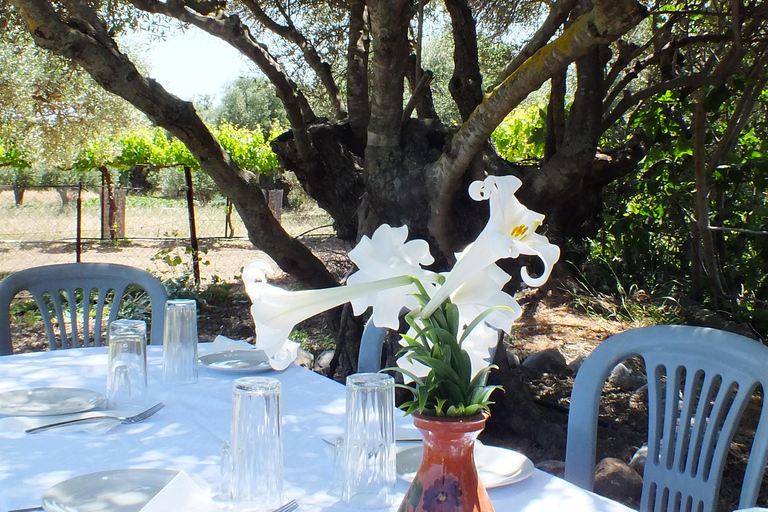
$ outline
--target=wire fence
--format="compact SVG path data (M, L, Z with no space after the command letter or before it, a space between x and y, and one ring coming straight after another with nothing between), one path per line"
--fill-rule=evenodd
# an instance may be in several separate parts
M21 200L10 187L0 187L0 277L25 268L56 263L66 263L75 261L121 263L149 270L163 278L175 278L194 274L193 249L196 243L199 250L199 270L203 284L215 277L230 281L239 277L244 265L253 259L267 257L249 242L244 225L223 196L204 203L195 200L190 204L182 191L181 198L151 197L141 190L119 189L113 192L115 210L110 212L107 189L81 189L76 186L27 187ZM287 231L294 235L311 231L315 237L333 235L330 218L322 210L316 209L288 212L282 216L282 224ZM279 210L279 204L274 196L269 204Z

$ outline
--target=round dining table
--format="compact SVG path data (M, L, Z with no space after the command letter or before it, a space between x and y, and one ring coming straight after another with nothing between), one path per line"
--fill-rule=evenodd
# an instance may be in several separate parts
M245 373L200 366L198 383L180 386L169 386L162 382L162 346L148 346L148 395L152 402L163 402L166 407L143 422L118 425L107 432L51 430L37 434L26 434L13 416L0 416L0 512L40 506L43 493L52 486L77 476L102 471L135 468L182 470L207 484L212 495L218 493L221 476L220 465L223 446L229 437L232 414L232 382ZM282 382L282 417L284 498L297 500L301 511L354 510L341 501L333 485L334 466L333 455L326 441L343 434L345 407L345 389L343 385L302 367L291 364L285 371L268 371L260 375L275 377ZM0 357L0 393L13 390L44 387L80 388L105 393L108 348L96 347L18 354ZM497 512L548 512L564 509L570 512L629 512L627 507L573 485L561 479L536 469L524 480L489 489L489 494ZM398 502L408 487L408 482L397 478ZM401 428L412 428L411 420L400 413L397 419ZM200 353L204 354L210 344L200 343ZM381 510L398 510L396 505Z

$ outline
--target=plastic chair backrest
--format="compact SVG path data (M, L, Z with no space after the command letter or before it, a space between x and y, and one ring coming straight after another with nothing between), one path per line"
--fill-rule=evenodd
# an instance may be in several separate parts
M72 263L35 267L16 272L0 281L0 356L13 353L10 331L10 303L18 293L25 290L31 293L42 314L50 349L54 351L57 347L53 326L53 319L58 322L62 348L96 345L101 344L102 324L106 300L112 298L107 325L116 318L127 287L134 286L143 289L149 296L151 308L151 328L149 341L162 342L165 306L167 293L161 281L144 270L124 265L101 263ZM90 325L92 305L95 301L94 329L92 334ZM53 306L55 318L51 315L49 304ZM69 324L70 332L66 332Z
M768 349L759 342L736 334L703 327L677 326L654 326L634 329L609 337L588 356L578 371L573 387L568 424L565 479L591 491L594 483L598 407L604 383L615 366L629 357L643 357L648 377L648 452L640 507L641 511L712 512L716 510L722 472L732 439L744 410L758 385L765 391L768 377ZM761 409L741 491L739 508L753 507L756 501L768 457L768 406Z
M373 373L378 372L381 368L382 348L388 329L375 326L372 321L368 321L365 326L361 340L358 358L358 367L357 371L360 373Z

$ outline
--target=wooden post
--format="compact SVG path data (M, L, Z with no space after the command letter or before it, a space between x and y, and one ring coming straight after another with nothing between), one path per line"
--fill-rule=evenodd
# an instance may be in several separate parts
M281 221L282 207L283 189L262 189L264 196L273 215L279 223Z
M194 209L193 186L191 168L185 165L184 169L187 191L187 199L189 219L190 235L190 240L192 252L193 273L196 286L199 290L200 284L199 253L198 238L197 240Z

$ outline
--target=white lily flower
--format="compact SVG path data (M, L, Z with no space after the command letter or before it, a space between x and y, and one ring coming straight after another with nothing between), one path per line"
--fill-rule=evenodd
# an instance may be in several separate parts
M407 275L416 277L425 287L437 280L438 274L423 269L421 265L431 265L434 261L427 242L423 240L406 241L409 229L405 226L395 228L383 223L374 233L372 237L363 236L357 246L349 252L349 256L359 269L346 280L349 285L373 282L381 279ZM419 291L414 283L408 286L393 288L376 293L356 298L350 301L356 315L362 314L369 306L373 306L372 320L375 326L395 329L399 328L399 316L402 309L413 309L419 305L413 294Z
M295 356L297 346L288 337L294 326L299 322L356 298L377 293L390 288L405 287L413 283L413 278L407 275L388 278L366 283L314 290L288 291L266 283L265 270L270 268L266 262L255 260L244 269L243 276L246 291L252 302L251 313L255 322L257 337L256 346L265 351L273 368L280 370L288 366Z
M469 188L470 197L477 201L488 200L490 204L490 217L486 226L475 241L462 251L445 282L424 309L423 315L427 317L462 284L473 279L474 275L503 258L517 257L521 254L538 256L544 264L544 270L538 278L531 277L526 268L521 269L521 275L524 282L530 286L540 286L548 279L552 269L560 254L559 246L549 243L546 237L535 233L536 229L543 223L544 216L528 209L517 200L514 194L523 183L515 176L489 176L483 181L473 182Z

